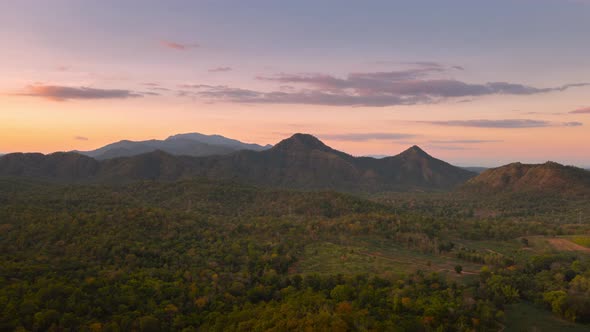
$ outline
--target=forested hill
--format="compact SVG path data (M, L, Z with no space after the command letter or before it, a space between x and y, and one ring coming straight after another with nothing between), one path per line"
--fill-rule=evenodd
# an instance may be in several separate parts
M560 196L571 196L590 195L590 171L571 166L566 166L553 162L547 162L543 164L531 164L513 163L501 167L490 169L485 171L462 186L461 190L467 192L486 194L492 194L503 193L507 194L514 193L520 194L525 193L531 193L550 194Z
M101 161L75 153L33 154L10 154L0 158L0 176L29 177L61 182L82 183L115 183L145 180L171 181L182 179L201 177L215 179L234 180L250 184L284 188L309 189L327 189L354 192L449 190L465 182L475 174L432 157L415 145L398 155L380 159L365 157L355 157L329 147L315 137L305 134L296 134L265 151L239 151L232 154L202 157L176 156L160 151L128 157L115 158Z

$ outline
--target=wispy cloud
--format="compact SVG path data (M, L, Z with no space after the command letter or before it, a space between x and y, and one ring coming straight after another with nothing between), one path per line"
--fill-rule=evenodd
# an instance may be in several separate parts
M294 92L275 91L271 92L262 92L244 89L227 87L217 87L190 94L190 96L199 97L215 101L231 102L235 103L270 104L304 104L334 106L375 106L373 107L396 105L408 105L428 103L429 99L415 96L411 97L404 97L387 95L363 96L344 94L338 94L309 90Z
M125 99L129 98L142 97L142 94L130 90L116 89L102 89L86 87L74 87L37 84L35 85L28 85L22 93L16 93L15 95L39 97L55 101L64 101L76 99Z
M464 67L456 65L450 65L439 62L433 61L401 61L403 62L392 60L382 60L378 61L373 61L368 63L370 64L388 66L397 66L402 65L423 68L437 68L443 70L458 70L463 71Z
M83 141L88 141L89 139L88 137L80 136L74 136L75 141L76 140Z
M584 125L580 122L553 122L541 120L525 119L513 119L491 120L485 120L482 119L478 120L459 120L437 121L417 121L415 122L441 126L464 127L489 128L505 128L509 129L518 128L528 128L551 127L574 127Z
M585 107L583 108L577 109L568 113L572 114L590 114L590 107Z
M340 91L348 89L352 90L358 95L373 95L384 94L400 96L422 96L448 98L453 97L466 97L499 94L528 95L556 91L562 91L569 88L590 85L589 83L570 84L549 88L538 88L521 84L502 82L491 82L483 84L474 84L448 79L420 79L440 69L434 67L407 70L386 72L356 73L349 74L347 78L338 78L330 75L320 74L280 74L273 77L258 77L260 80L275 81L286 84L299 83L306 84L321 91Z
M163 92L171 91L171 89L162 87L151 87L147 89L150 89L148 90L159 91L165 91Z
M191 49L200 47L201 46L197 43L183 43L167 40L163 40L159 43L163 46L167 48L176 50L181 51L185 51Z
M230 67L215 67L217 68L212 68L207 71L211 72L226 72L234 70Z
M269 82L275 82L280 85L273 92L259 91L226 86L191 85L190 88L201 90L190 95L216 101L238 103L279 104L300 104L342 106L361 106L376 107L436 103L451 98L465 99L489 95L529 95L561 91L576 87L588 86L590 83L578 83L546 88L540 88L517 83L501 82L491 82L480 84L468 83L453 79L431 78L448 70L434 63L414 63L415 68L383 72L350 73L343 78L321 73L301 74L288 74L282 73L270 76L258 76L257 79ZM289 90L279 88L286 85L290 86Z
M430 143L435 144L478 144L487 143L504 142L501 140L488 140L468 139L462 139L460 140L433 140L429 141Z
M418 136L413 134L399 133L344 133L342 134L323 134L317 135L323 139L335 141L354 141L359 142L375 140L395 140L413 138Z
M461 146L447 145L428 145L429 148L439 150L449 150L453 151L458 150L458 151L463 150L472 150L472 148L470 147Z

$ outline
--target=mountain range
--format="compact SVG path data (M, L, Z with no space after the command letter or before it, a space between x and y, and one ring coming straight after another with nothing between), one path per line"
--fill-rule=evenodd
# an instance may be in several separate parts
M85 155L99 160L103 160L112 158L133 156L159 150L174 155L201 156L218 155L222 155L241 150L249 150L260 151L270 148L271 145L262 146L257 144L251 144L228 138L218 135L206 135L198 133L189 133L185 134L179 134L171 136L164 140L154 140L136 141L124 140L110 144L95 150L87 151L71 151L73 152Z
M198 157L172 154L160 150L131 156L99 160L80 153L64 152L45 155L34 153L13 153L0 158L0 176L21 176L66 182L97 182L116 183L140 180L155 180L172 181L180 179L201 177L230 180L265 186L301 189L329 189L347 191L365 191L448 190L466 181L475 174L432 157L415 145L398 155L379 159L368 157L355 157L329 147L313 136L305 134L296 134L272 147L261 151L241 150L232 153ZM172 137L166 140L183 139Z
M356 157L331 148L312 135L296 134L271 147L244 143L215 135L183 134L170 137L163 141L151 141L137 142L121 141L97 150L82 153L74 152L61 152L45 155L38 153L12 153L0 157L0 177L27 177L67 183L124 183L143 180L166 181L195 178L205 178L236 181L261 186L309 190L322 189L353 192L420 191L446 191L458 188L461 192L484 194L493 194L499 192L536 192L585 194L590 192L590 172L583 169L550 162L535 165L515 163L496 168L467 170L434 158L417 146L413 146L397 155L378 159L370 157ZM164 151L160 149L150 152L140 153L147 146L153 148L157 146L175 147L179 149ZM183 146L200 147L191 155L178 147ZM207 154L215 149L216 153L203 156L197 154ZM209 150L202 149L203 146L214 147ZM107 158L120 154L125 156Z

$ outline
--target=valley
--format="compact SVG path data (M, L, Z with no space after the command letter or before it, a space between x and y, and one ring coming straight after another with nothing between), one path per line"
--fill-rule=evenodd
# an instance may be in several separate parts
M551 163L536 165L512 164L475 174L435 159L416 146L386 159L358 158L332 149L310 135L298 134L263 151L238 151L225 156L193 157L156 152L101 161L73 153L45 155L10 154L0 158L0 330L107 331L361 330L422 331L506 331L523 328L522 322L534 318L536 330L550 331L558 326L574 330L588 329L590 322L590 191L588 171Z

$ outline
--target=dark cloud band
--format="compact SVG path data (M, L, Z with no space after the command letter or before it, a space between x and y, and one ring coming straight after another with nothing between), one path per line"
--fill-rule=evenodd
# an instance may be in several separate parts
M551 127L571 127L582 126L583 124L579 122L553 122L541 120L525 119L513 119L491 120L478 120L460 120L438 121L416 121L422 123L441 126L462 127L491 128L505 128L509 129L518 128L528 128Z
M480 84L468 83L452 79L429 78L449 69L432 65L427 66L422 65L412 69L385 72L351 73L345 79L325 74L280 74L273 76L258 76L258 80L278 83L282 86L289 86L288 90L280 88L274 91L266 92L223 86L192 85L191 88L198 89L190 95L216 101L239 103L276 104L301 104L339 106L356 106L377 107L436 103L449 98L467 98L491 95L530 95L562 91L576 87L581 87L590 85L589 83L578 83L546 88L540 88L521 84L505 82L491 82Z
M85 87L73 87L49 85L31 85L26 87L24 92L17 95L39 97L57 101L63 101L77 99L123 99L141 97L144 95L133 91L118 89L101 89Z

